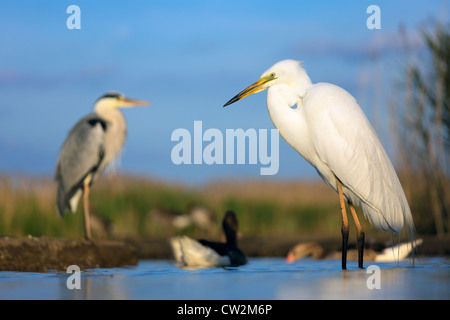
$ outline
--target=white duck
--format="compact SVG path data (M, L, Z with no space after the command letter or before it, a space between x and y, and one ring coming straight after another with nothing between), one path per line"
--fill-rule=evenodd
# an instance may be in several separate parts
M222 227L226 238L226 242L216 242L205 240L196 240L186 236L180 236L171 238L170 243L174 257L177 262L181 267L198 268L229 267L234 267L246 264L247 260L243 252L237 247L237 238L238 222L234 211L227 211L222 222Z

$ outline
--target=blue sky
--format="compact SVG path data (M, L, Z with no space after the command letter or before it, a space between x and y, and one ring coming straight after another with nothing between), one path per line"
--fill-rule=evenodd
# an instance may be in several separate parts
M392 81L401 74L403 52L400 45L399 26L404 26L414 48L421 48L417 29L432 18L448 21L448 2L440 1L380 1L74 1L3 1L0 5L0 173L17 174L52 175L60 147L72 125L82 116L92 111L94 101L106 91L115 90L132 97L152 101L152 107L123 110L129 127L127 141L121 159L120 170L170 180L196 183L231 177L258 178L260 165L173 165L170 156L175 143L171 141L171 133L179 127L193 131L194 120L203 120L203 128L273 129L265 103L265 93L251 96L227 108L221 108L224 103L259 77L261 73L277 61L288 58L302 60L313 82L330 82L343 87L358 99L389 152L391 147L386 129L385 101L389 98ZM280 170L274 178L316 178L315 170L284 142L280 139ZM70 30L66 28L67 6L77 4L81 10L81 30ZM377 4L381 10L381 30L370 30L366 28L367 6Z

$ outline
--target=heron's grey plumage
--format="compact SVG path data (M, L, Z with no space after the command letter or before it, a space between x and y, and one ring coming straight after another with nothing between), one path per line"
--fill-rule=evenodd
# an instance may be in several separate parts
M94 112L84 117L76 123L69 133L62 146L57 164L55 178L58 184L57 199L57 210L61 216L68 210L75 212L82 194L84 199L85 232L86 238L90 240L89 203L89 192L90 186L110 163L118 156L124 144L127 130L126 122L122 112L117 108L129 107L137 105L148 105L149 103L145 101L130 99L119 93L109 92L98 99L95 104Z
M61 216L68 210L74 211L76 209L70 206L70 200L83 186L84 179L91 173L91 182L94 181L105 158L105 139L108 129L108 122L95 113L91 113L80 120L72 129L69 133L61 149L56 171L56 179L58 184L57 203L58 211Z

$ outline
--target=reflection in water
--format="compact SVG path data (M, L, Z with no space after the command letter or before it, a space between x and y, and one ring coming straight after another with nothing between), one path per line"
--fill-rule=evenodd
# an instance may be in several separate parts
M124 275L104 274L106 275L88 272L84 272L81 276L81 289L68 289L66 284L67 276L61 276L61 280L59 283L59 299L72 300L96 299L117 300L122 300L129 299L127 292L126 278Z
M70 274L62 273L32 273L0 272L0 299L221 299L406 299L450 299L450 275L449 271L450 261L444 258L418 259L414 268L405 263L395 264L379 263L379 278L380 289L370 289L367 284L369 278L375 274L351 266L343 272L336 261L315 261L308 259L289 264L285 263L283 258L250 258L248 264L239 268L221 269L223 268L188 270L180 269L171 261L142 261L138 266L127 268L105 269L95 269L81 273L81 289L69 290L65 284Z
M450 298L450 284L449 261L444 259L439 259L441 263L417 263L415 268L408 265L386 264L381 263L374 265L379 267L377 275L369 270L369 264L365 270L358 269L342 271L331 269L312 279L307 279L302 283L294 283L290 282L282 284L278 289L276 298L279 299L446 299ZM374 286L375 282L379 280L379 286Z

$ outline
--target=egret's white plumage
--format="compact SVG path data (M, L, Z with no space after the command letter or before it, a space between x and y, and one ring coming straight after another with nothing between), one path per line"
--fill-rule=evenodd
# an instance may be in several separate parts
M414 225L409 206L398 178L391 162L371 125L355 99L347 91L333 84L323 83L313 84L299 61L282 60L263 73L259 80L230 100L225 106L235 102L250 94L258 92L268 88L267 99L267 107L272 121L285 141L315 168L323 180L338 192L338 181L342 184L343 194L349 203L362 207L365 217L378 229L391 231L396 234L400 233L405 224L412 240L414 229Z

